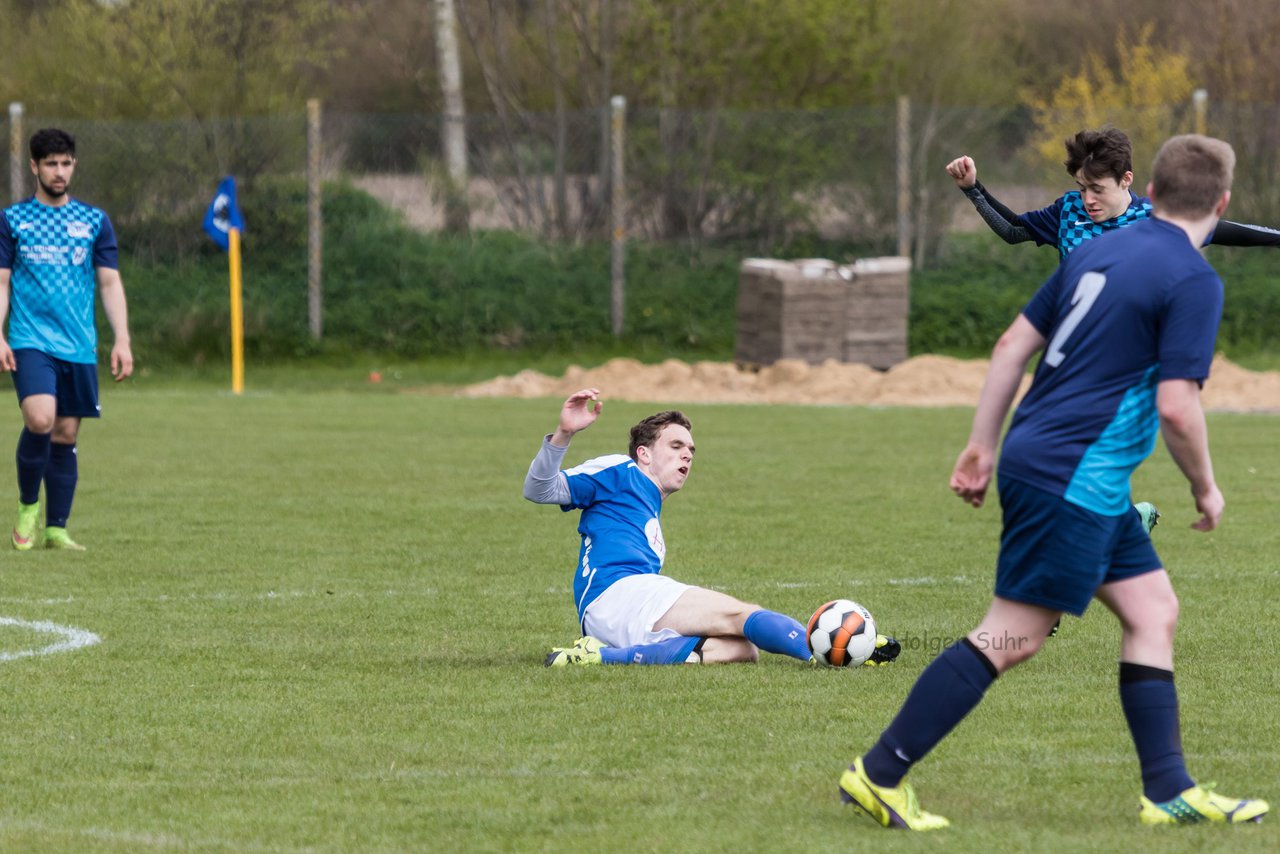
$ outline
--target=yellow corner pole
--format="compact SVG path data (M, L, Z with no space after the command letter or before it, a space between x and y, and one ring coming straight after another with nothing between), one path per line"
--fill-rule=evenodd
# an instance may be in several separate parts
M240 230L232 227L229 232L230 297L231 319L232 368L232 391L236 394L242 394L244 383L243 344L243 321L240 242Z

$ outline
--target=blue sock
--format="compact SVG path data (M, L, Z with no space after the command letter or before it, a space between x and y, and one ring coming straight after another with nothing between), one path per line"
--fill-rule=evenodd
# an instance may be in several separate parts
M767 652L785 655L807 662L811 655L808 645L805 627L791 617L772 611L762 609L754 612L746 619L743 630L744 637L759 648Z
M651 665L684 664L692 653L698 648L704 639L699 637L685 637L681 636L650 644L635 645L628 647L605 647L600 650L603 664L624 664Z
M40 486L50 459L51 449L51 433L41 434L32 433L24 427L17 446L16 457L17 475L21 502L28 505L38 503Z
M1177 695L1172 671L1121 661L1119 671L1119 688L1122 707L1138 754L1145 796L1157 803L1173 799L1186 789L1196 785L1187 773L1181 745Z
M883 786L897 786L913 764L921 759L938 743L978 704L997 675L996 667L966 638L946 648L922 673L897 715L876 744L863 758L864 769L873 783Z
M50 452L44 478L46 501L46 525L50 527L65 527L70 513L78 478L78 470L76 446L58 443L51 443Z

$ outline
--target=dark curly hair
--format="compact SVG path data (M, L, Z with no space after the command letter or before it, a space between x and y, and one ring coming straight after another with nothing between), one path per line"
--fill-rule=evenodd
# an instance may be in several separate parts
M1085 176L1094 179L1111 176L1119 183L1127 172L1132 172L1132 145L1126 134L1113 126L1105 126L1097 130L1082 130L1066 141L1067 158L1064 163L1067 173L1074 177L1082 168Z
M37 131L30 139L29 146L31 158L38 162L53 154L69 154L75 156L75 137L68 132L55 128L45 128Z

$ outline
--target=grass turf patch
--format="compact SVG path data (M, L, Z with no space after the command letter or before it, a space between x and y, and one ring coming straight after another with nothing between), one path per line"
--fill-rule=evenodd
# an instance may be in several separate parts
M545 670L544 651L577 637L570 587L577 550L576 518L520 499L521 479L542 435L554 427L559 403L298 389L236 397L208 390L105 388L103 420L85 422L80 441L81 483L69 530L90 552L4 554L0 616L91 630L102 643L71 652L3 662L0 848L56 850L547 850L778 851L839 847L914 850L919 841L882 832L837 802L838 772L874 739L942 643L971 629L988 604L999 522L994 505L975 512L952 497L945 482L968 429L970 411L820 407L688 405L700 453L688 486L664 510L668 573L801 618L837 595L863 602L907 647L897 666L848 672L812 669L773 655L752 666ZM980 708L912 774L926 806L956 823L937 839L951 851L1117 849L1201 850L1230 841L1236 851L1275 849L1275 826L1155 831L1137 826L1138 771L1115 691L1118 628L1097 606L1026 665L1000 679ZM1134 494L1165 512L1155 538L1184 603L1178 649L1184 740L1192 773L1232 794L1268 796L1279 771L1272 590L1280 471L1273 416L1210 415L1216 469L1228 502L1225 527L1206 536L1187 529L1194 516L1181 477L1163 449L1137 475ZM628 427L655 407L610 401L599 424L575 438L567 463L622 449ZM0 640L24 648L40 641L20 634ZM2 421L17 438L16 406Z

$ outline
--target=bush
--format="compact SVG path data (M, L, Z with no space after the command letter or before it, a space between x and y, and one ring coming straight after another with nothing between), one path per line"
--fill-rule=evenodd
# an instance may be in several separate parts
M259 360L371 352L405 359L499 349L534 353L621 350L656 356L731 359L735 338L738 267L743 256L760 252L733 244L630 244L627 257L626 336L615 341L610 327L610 251L607 244L549 244L511 232L478 232L469 236L425 235L408 228L399 216L362 191L341 183L325 187L324 284L324 337L321 345L311 341L307 316L305 187L300 180L259 180L245 195L244 281L246 354ZM193 240L174 257L149 247L172 245L175 233L200 235L199 220L155 222L121 229L135 351L145 362L198 364L229 358L228 259L210 240ZM1057 254L1046 247L1007 246L990 234L953 235L935 266L912 273L909 352L983 357L1057 262ZM1228 284L1219 346L1235 355L1280 349L1276 325L1260 321L1280 311L1280 292L1271 284L1270 251L1212 249L1210 256ZM773 255L784 258L826 257L841 261L877 254L873 248L792 235Z

